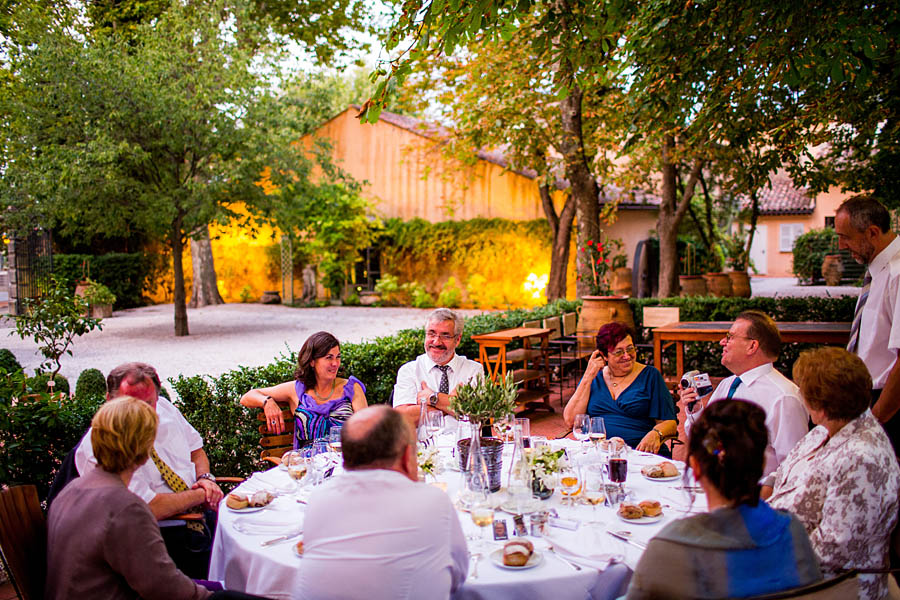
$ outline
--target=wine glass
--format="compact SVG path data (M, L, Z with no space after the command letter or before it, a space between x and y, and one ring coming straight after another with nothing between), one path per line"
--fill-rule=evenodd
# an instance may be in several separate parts
M283 464L286 464L289 476L295 481L295 493L301 489L301 483L306 476L309 470L309 458L305 456L300 452L289 452L283 458Z
M590 421L590 432L589 436L599 454L602 442L606 440L606 431L605 422L603 417L592 417Z
M576 415L573 427L573 435L575 439L582 443L582 452L584 452L583 442L589 438L591 430L591 418L586 414L580 414Z
M596 508L598 504L603 504L606 498L605 489L605 479L603 476L603 469L602 465L595 464L586 468L584 473L583 498L588 504L592 505L592 519L589 523L597 523L596 516Z
M494 426L497 431L498 437L505 442L511 441L511 433L515 424L516 419L514 414L508 414L495 420Z
M580 493L582 488L582 482L580 474L580 470L577 465L571 464L561 470L559 478L560 489L563 496L563 500L569 499L570 505L574 505L574 497Z
M492 525L494 518L494 509L489 500L487 494L481 494L475 500L470 510L470 515L473 522L481 530L479 538L472 538L480 540L482 546L486 545L490 540L486 536L487 528Z
M330 427L327 439L330 450L335 453L340 454L342 450L341 433L341 425L338 425Z
M624 497L624 483L627 477L627 455L625 449L621 448L616 450L611 449L609 461L609 471L610 481L619 484L620 492Z
M444 419L444 412L437 410L427 412L426 419L426 435L431 439L443 429Z

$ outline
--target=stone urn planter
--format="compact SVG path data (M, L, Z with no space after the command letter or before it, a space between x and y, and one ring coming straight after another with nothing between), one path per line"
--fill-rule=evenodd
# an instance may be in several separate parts
M825 280L826 285L831 286L839 286L843 273L843 266L841 256L837 254L829 254L824 257L821 272Z
M113 309L113 304L96 304L94 305L90 305L90 316L93 318L108 318L112 317Z
M747 298L751 297L752 290L751 289L749 276L746 270L740 271L732 271L727 273L731 283L733 294L733 296Z
M721 273L708 273L704 275L709 293L711 295L717 297L729 297L733 295L731 281L728 275L720 272Z
M631 308L627 296L584 296L579 319L579 331L594 333L602 326L610 322L619 321L634 329L635 325Z
M683 275L679 277L681 289L680 295L683 297L690 296L704 296L708 293L706 281L702 276L696 275Z
M281 304L280 292L276 290L267 290L262 294L260 301L261 304Z

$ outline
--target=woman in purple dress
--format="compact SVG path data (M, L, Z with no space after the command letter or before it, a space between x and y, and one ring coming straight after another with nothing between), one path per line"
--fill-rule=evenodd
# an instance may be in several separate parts
M353 413L366 407L365 386L353 375L346 379L337 376L341 361L339 341L331 334L323 331L315 333L308 338L299 352L295 380L270 387L249 390L240 400L241 404L248 407L263 408L269 433L282 434L285 428L281 409L278 402L288 402L295 421L295 447L327 435L330 427L343 424Z

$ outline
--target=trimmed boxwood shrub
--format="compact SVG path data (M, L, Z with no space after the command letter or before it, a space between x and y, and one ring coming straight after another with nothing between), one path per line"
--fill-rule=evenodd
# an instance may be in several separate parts
M83 399L94 398L98 398L105 399L107 389L105 377L100 370L93 368L82 370L76 382L76 396Z
M830 227L822 229L814 229L800 235L795 241L793 249L793 273L797 276L801 283L812 284L823 279L821 271L825 255L838 252L838 242L837 235L834 229Z
M0 369L3 369L8 372L14 372L22 369L21 365L17 360L14 354L8 348L2 348L0 351Z
M29 378L28 383L29 387L34 390L40 392L49 392L48 384L51 378L51 373L41 373ZM63 376L58 373L54 379L54 384L53 392L69 394L70 390L70 386L68 380Z

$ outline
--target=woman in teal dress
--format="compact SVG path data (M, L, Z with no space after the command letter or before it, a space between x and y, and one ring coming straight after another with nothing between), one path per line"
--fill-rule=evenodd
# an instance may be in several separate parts
M604 417L607 438L620 437L630 446L638 450L669 455L668 448L662 445L664 440L677 437L677 426L674 403L660 372L651 366L638 363L631 333L625 324L613 321L600 328L597 335L597 348L590 357L586 371L577 389L565 407L564 418L569 426L573 425L577 414Z
M352 375L346 379L337 376L341 361L339 341L331 334L323 331L315 333L308 338L298 354L298 364L295 374L295 380L269 387L250 390L240 399L243 406L264 408L268 432L277 434L284 433L284 422L278 402L288 403L295 422L294 448L327 435L330 427L343 424L353 413L367 406L364 384Z

